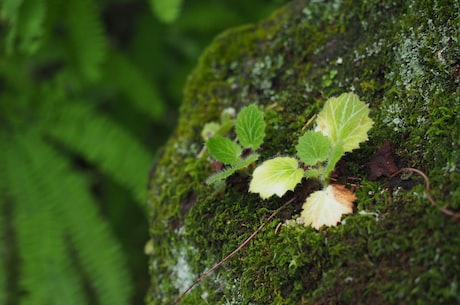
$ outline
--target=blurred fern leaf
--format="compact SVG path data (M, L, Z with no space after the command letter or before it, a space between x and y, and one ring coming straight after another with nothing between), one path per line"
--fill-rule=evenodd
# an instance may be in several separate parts
M201 50L214 35L236 22L250 21L248 17L268 6L259 0L259 9L254 9L254 3L234 1L234 10L223 4L200 0L186 5L188 12L178 23L183 4L183 0L113 1L75 0L0 0L0 304L141 304L148 286L146 258L142 252L142 244L148 237L145 196L148 171L155 152L167 137L173 127L184 81ZM162 24L152 18L152 11ZM144 10L145 5L150 5L151 10ZM135 294L130 296L135 282Z
M154 155L142 146L136 136L132 134L121 124L98 109L100 95L94 88L102 75L103 63L110 52L96 2L89 0L74 0L63 2L52 0L6 1L0 4L2 18L0 28L0 47L9 47L9 55L0 54L0 126L0 304L113 304L126 305L132 302L133 283L126 264L126 255L107 218L101 215L100 204L93 191L95 171L100 171L103 178L116 180L120 186L132 192L132 196L144 209L146 177ZM144 87L148 83L139 72L136 79L142 85L130 87L150 93L145 97L153 104L160 106L151 110L156 120L161 112L161 101ZM112 82L113 90L125 92L128 97L137 96L126 86L118 89L119 83ZM91 170L84 171L75 164L75 157L91 164ZM145 99L135 105L144 112L148 106ZM137 72L126 73L129 67L121 71L131 77ZM92 89L93 96L86 94Z
M146 187L147 176L139 173L145 173L153 161L152 157L130 134L108 118L97 113L83 102L76 102L74 103L68 103L61 113L59 118L55 123L55 128L49 129L49 134L68 147L86 158L108 175L112 177L121 184L129 188L140 203L145 209Z
M114 87L118 88L122 94L126 95L133 104L137 108L143 113L147 114L154 119L160 119L164 114L164 110L165 106L155 85L147 81L140 71L124 56L120 53L116 52L112 52L108 58L104 70L104 79L114 85Z
M7 46L6 46L8 54L12 54L13 50L17 48L26 54L32 54L36 52L40 46L42 41L41 38L43 34L43 25L46 13L46 7L45 0L26 1L12 0L3 0L2 17L6 19L8 22L10 30L7 36Z
M150 4L153 12L159 20L165 23L172 23L178 19L182 5L182 0L171 0L167 1L163 0L150 0Z
M101 74L101 66L107 55L107 45L106 38L97 9L95 1L89 0L81 0L77 1L68 1L65 13L68 34L69 36L69 44L67 47L75 66L82 77L92 81L98 80Z
M14 228L16 229L16 241L19 252L19 288L26 293L20 299L20 304L86 304L96 302L100 304L127 304L130 294L129 276L124 272L124 257L105 223L101 220L93 200L87 193L87 181L72 171L67 160L61 157L33 131L10 136L1 135L2 147L5 173L4 174L8 200L2 202L2 207L13 204L12 211ZM9 291L19 298L19 291ZM88 296L87 288L94 292ZM92 295L96 300L88 299Z

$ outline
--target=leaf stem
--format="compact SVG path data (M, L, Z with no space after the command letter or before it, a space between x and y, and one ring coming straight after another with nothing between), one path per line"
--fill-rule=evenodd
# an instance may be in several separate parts
M430 192L430 181L427 175L422 171L418 169L407 167L409 168L402 168L400 169L392 175L389 177L393 177L403 172L404 171L413 172L418 174L422 176L425 181L425 189L427 198L430 203L436 208L444 214L451 217L455 220L459 219L460 217L460 213L458 213L444 207L440 207L436 202Z

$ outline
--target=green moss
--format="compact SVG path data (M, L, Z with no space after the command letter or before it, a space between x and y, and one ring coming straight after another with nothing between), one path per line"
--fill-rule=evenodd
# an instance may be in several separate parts
M214 189L203 182L212 172L209 160L197 157L203 145L200 133L204 123L217 120L222 110L232 105L237 111L244 105L255 103L265 107L266 140L261 149L261 161L277 155L293 154L302 128L330 96L353 90L370 105L375 125L370 134L370 140L345 158L346 167L341 176L363 179L357 193L356 213L346 217L340 226L317 231L300 225L281 225L288 219L295 219L306 194L318 186L312 181L306 181L296 189L298 200L266 227L250 244L186 296L180 304L413 304L460 304L458 287L460 274L458 224L431 206L424 195L424 181L415 175L407 181L368 181L364 165L385 140L391 140L401 166L415 166L426 172L431 179L432 193L438 204L458 211L460 207L460 155L459 40L459 1L413 1L401 2L363 1L359 4L350 0L325 2L297 0L260 23L229 30L217 37L202 56L185 89L180 121L175 134L166 145L152 176L149 200L152 206L151 230L153 245L151 264L152 282L147 301L151 304L170 304L188 284L234 249L259 226L264 219L287 200L276 198L264 201L247 192L248 177L241 174L229 178L225 189Z

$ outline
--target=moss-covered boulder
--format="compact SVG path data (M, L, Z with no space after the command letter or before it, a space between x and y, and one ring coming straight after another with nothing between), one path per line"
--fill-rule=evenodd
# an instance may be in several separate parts
M387 141L391 143L397 167L415 167L426 173L431 182L431 193L438 205L460 212L460 1L410 1L311 1L299 0L291 3L260 23L232 29L217 37L204 53L187 83L178 127L159 157L150 179L151 237L148 252L151 256L151 288L147 297L148 304L173 304L177 296L205 271L237 247L275 210L293 196L296 200L271 221L243 250L206 278L182 300L180 304L460 304L460 223L433 207L427 198L424 180L418 175L390 178L369 172L367 166L377 150ZM232 106L236 111L253 102L263 109L267 125L265 141L260 150L259 162L280 155L294 155L298 137L307 121L320 110L327 99L344 92L354 92L370 105L372 118L375 122L367 140L359 149L347 154L336 178L348 183L356 192L355 213L345 216L340 225L318 230L300 225L283 226L286 220L297 218L306 195L319 186L316 182L307 180L282 198L260 199L257 194L248 193L248 176L241 172L227 179L225 189L206 185L205 180L212 172L212 161L204 154L200 154L203 147L201 132L205 122L218 121L222 110Z

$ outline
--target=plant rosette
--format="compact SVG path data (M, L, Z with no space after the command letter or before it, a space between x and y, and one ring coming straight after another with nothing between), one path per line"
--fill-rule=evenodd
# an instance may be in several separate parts
M369 117L369 106L364 103L353 93L345 93L336 98L331 98L327 100L324 107L317 117L317 128L313 131L308 131L300 137L296 147L297 153L297 158L288 156L275 158L265 161L254 170L249 187L249 192L258 193L263 200L275 195L281 197L288 191L293 191L303 178L318 178L322 183L324 188L311 194L305 201L301 215L304 224L318 230L323 226L336 226L344 214L349 214L353 212L353 203L357 197L343 185L329 184L329 175L337 163L344 154L359 147L360 143L367 140L367 133L374 123ZM220 172L209 177L206 182L210 184L220 182L238 170L247 167L258 159L259 155L253 152L262 145L265 134L265 124L262 112L253 104L242 109L234 122L230 119L222 120L221 124L217 123L207 123L203 129L202 135L206 142L206 148L217 161L227 164L227 168ZM219 262L205 272L177 298L174 304L178 304L183 297L197 284L210 273L232 257L243 247L283 208L294 201L294 197L287 201L276 211L236 249ZM234 141L222 136L234 126L238 139ZM250 155L242 158L243 149L249 151Z
M301 215L304 224L318 229L322 226L335 226L341 219L342 215L353 213L353 202L356 198L354 194L343 185L329 184L329 176L337 163L346 153L358 148L361 143L368 140L367 134L374 122L369 118L369 106L361 101L355 93L345 93L337 97L329 98L315 121L317 125L314 131L307 131L300 138L296 147L298 159L293 157L278 157L264 162L255 169L250 183L249 192L258 193L263 200L275 195L281 197L288 191L293 191L298 183L304 178L315 178L320 180L324 186L322 190L312 193L305 201ZM299 160L303 163L301 167Z

